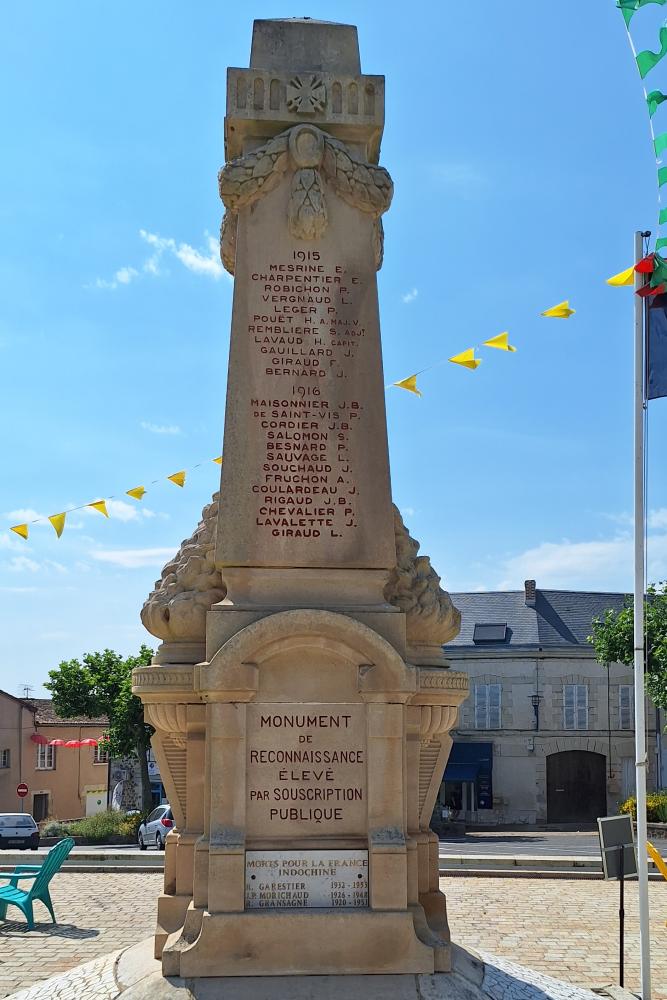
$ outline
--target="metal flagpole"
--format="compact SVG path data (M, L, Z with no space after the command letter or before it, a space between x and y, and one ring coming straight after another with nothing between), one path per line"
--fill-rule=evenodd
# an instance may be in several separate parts
M644 298L634 294L634 333L634 644L634 689L637 837L640 943L641 1000L651 1000L648 880L646 793L647 752L645 735L644 640L645 555L644 546L645 501L644 488ZM638 231L635 235L633 260L637 262L643 258L643 233ZM643 286L644 276L635 271L635 293Z

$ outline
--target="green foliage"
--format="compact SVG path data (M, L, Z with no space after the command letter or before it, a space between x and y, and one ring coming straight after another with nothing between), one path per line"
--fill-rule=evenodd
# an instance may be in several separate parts
M667 792L661 792L651 793L647 795L647 821L654 823L667 823ZM636 798L632 795L622 803L619 808L619 812L623 814L630 814L636 822Z
M40 835L44 837L63 837L68 835L68 829L67 824L56 820L48 820L41 828Z
M648 586L645 605L646 663L646 692L656 706L667 709L667 581ZM593 645L598 662L607 664L619 662L632 666L634 659L633 625L634 617L632 599L628 597L623 608L618 612L610 609L605 612L604 617L593 619L593 633L587 640Z
M142 703L131 691L131 674L135 667L150 664L153 650L143 644L137 656L123 657L111 649L85 654L81 661L74 659L61 662L57 668L49 671L49 680L45 686L52 693L55 712L64 717L82 715L91 718L105 715L110 719L105 744L113 757L133 757L139 761L142 775L142 796L145 809L150 805L150 786L146 761L146 755L153 729L145 723Z
M138 814L128 815L124 813L110 810L93 815L80 820L64 824L53 823L49 826L60 828L58 832L53 834L42 831L44 836L70 836L82 837L97 843L107 843L111 837L125 837L135 841L139 826L146 814Z

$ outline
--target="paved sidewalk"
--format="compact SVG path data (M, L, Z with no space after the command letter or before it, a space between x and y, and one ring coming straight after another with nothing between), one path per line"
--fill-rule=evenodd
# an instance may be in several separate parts
M468 878L461 876L441 880L447 894L450 923L454 939L463 946L509 959L542 973L585 987L614 980L617 970L617 885L612 883L498 878ZM76 966L137 942L153 933L156 901L162 882L162 873L63 873L58 874L51 885L56 913L62 923L54 927L46 922L48 915L36 904L37 930L29 932L21 918L0 925L0 998ZM651 883L652 949L654 976L654 1000L667 1000L667 883ZM636 884L628 884L626 894L626 985L638 989Z
M476 879L458 876L441 879L441 887L447 896L449 921L453 939L463 946L509 959L553 977L585 987L618 981L618 883L593 881L493 878ZM667 882L651 882L649 886L653 982L653 1000L667 1000ZM639 991L637 883L627 883L625 893L626 928L625 951L625 989Z

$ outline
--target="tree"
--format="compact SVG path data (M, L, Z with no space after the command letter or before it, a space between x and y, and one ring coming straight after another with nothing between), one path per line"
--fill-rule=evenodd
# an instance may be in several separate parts
M667 709L667 581L648 586L645 605L646 691L656 706ZM588 638L595 650L597 660L602 663L620 662L630 666L634 663L633 627L634 623L633 602L631 597L626 597L624 608L619 611L607 610L602 618L593 619L593 633Z
M61 662L57 668L49 671L49 680L44 686L52 693L55 712L64 717L81 715L92 718L105 714L109 720L107 742L111 756L136 758L140 765L143 810L151 807L151 792L147 760L147 754L153 729L145 722L142 702L131 691L131 675L134 667L150 664L154 651L142 644L138 655L125 657L109 649L84 655L81 662L76 659Z

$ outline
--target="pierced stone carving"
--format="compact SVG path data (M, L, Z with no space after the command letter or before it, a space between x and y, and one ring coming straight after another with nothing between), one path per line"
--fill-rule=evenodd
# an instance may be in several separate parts
M326 103L326 88L321 77L313 75L307 77L295 76L287 85L286 92L287 106L289 110L301 114L312 114L323 111Z
M192 536L184 541L174 559L166 564L155 587L142 608L141 619L148 631L166 641L204 641L206 613L212 605L225 598L226 592L220 573L215 567L214 558L217 528L218 506L219 493L215 493L211 503L204 507L201 521Z
M343 201L372 216L375 224L374 239L376 267L382 266L383 238L380 216L389 208L393 193L393 184L387 171L383 168L354 159L345 145L313 125L297 125L285 131L260 147L228 163L219 173L219 192L226 209L221 231L221 258L226 269L234 274L237 217L240 209L253 203L275 188L290 167L294 170L288 212L289 231L297 238L311 240L319 238L326 230L328 222L323 175Z
M161 578L145 602L141 614L142 622L149 632L165 641L204 642L207 611L227 595L220 571L215 568L214 560L217 531L219 492L202 511L202 519L192 537L184 541L175 557L163 569ZM385 589L384 599L406 613L407 638L411 648L439 647L457 634L460 626L460 614L454 607L448 594L439 586L440 578L433 569L427 556L418 556L419 544L410 535L398 510L394 505L394 520L397 564ZM430 682L429 675L424 673L420 686L441 686ZM466 675L456 675L464 684Z
M460 627L460 613L453 605L449 596L440 586L440 578L431 565L429 557L417 555L421 544L410 536L399 510L394 505L394 521L397 563L384 591L385 599L405 612L408 644L414 647L427 646L440 647L458 634Z

